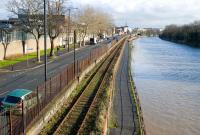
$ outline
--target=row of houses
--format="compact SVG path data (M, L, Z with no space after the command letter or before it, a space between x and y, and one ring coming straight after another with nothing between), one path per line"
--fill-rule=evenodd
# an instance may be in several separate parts
M128 34L132 32L131 28L129 28L126 24L125 26L115 27L113 29L114 34L123 35L124 34Z
M132 32L134 35L138 35L153 36L158 36L162 30L163 29L157 28L134 28Z

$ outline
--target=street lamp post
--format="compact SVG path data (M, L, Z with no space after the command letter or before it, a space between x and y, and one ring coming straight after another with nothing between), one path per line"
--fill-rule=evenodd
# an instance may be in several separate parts
M46 4L47 0L44 0L44 61L45 67L44 65L44 70L45 74L44 72L45 79L45 83L47 80L47 33L46 29L47 25L47 19L46 8Z
M76 65L75 52L75 50L76 46L75 48L76 42L76 30L74 30L74 76L76 72L75 68L76 69L75 67Z
M68 53L69 51L69 39L70 33L70 29L71 25L70 27L71 23L70 25L71 17L71 10L75 9L79 9L78 8L74 8L72 7L67 9L68 11L68 31L67 36L68 34L68 41L67 39L68 43Z
M69 51L69 40L70 32L70 28L71 14L71 10L75 9L79 9L78 8L74 8L70 7L72 8L68 8L69 13L68 16L68 53ZM74 77L76 73L76 63L75 50L76 46L75 48L76 42L76 30L74 30L74 42L73 40L74 48Z
M71 9L69 7L68 12L69 10L68 19L68 41L67 39L68 43L68 53L69 51L69 38L70 34L69 36L70 32L69 33L70 29L70 21Z

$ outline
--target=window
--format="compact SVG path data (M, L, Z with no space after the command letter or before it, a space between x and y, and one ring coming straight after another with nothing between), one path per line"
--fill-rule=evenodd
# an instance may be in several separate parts
M19 103L21 100L21 98L12 96L7 96L5 100L5 102L12 103Z

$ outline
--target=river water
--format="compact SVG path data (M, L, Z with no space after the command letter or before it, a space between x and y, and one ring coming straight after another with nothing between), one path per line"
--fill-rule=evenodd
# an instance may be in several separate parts
M145 37L144 38L140 38L134 42L133 41L134 48L132 51L132 71L141 102L144 118L145 126L147 131L147 135L200 135L200 49L194 48L188 46L165 41L162 40L156 37L149 38Z

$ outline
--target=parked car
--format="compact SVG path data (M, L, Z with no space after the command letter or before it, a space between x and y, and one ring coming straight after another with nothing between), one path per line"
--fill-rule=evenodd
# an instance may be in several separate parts
M3 111L3 105L2 101L3 101L5 97L0 97L0 112Z
M97 43L97 38L90 38L90 45L96 45Z
M2 107L3 105L4 110L9 110L7 109L13 108L14 112L18 113L16 114L22 113L22 102L23 104L25 109L29 109L33 107L37 104L37 97L36 93L33 92L33 91L25 89L17 89L15 90L14 90L8 93L6 97L4 98L2 102ZM40 95L39 97L41 97Z

